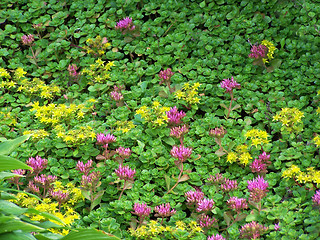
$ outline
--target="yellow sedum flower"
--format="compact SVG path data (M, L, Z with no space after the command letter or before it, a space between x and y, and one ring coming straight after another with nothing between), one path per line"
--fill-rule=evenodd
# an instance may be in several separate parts
M276 49L277 49L274 45L274 44L269 41L265 40L264 40L260 43L263 45L267 47L268 49L267 58L263 58L263 62L265 63L274 58L273 55Z
M255 146L257 147L258 145L262 146L263 144L267 144L269 143L268 136L267 132L263 130L255 129L250 129L252 130L247 131L245 135L246 138L251 140L251 146Z
M197 82L192 85L189 83L185 83L182 88L182 89L175 92L174 94L177 99L186 101L190 105L199 103L200 101L200 99L198 93L198 89L201 85L201 84Z

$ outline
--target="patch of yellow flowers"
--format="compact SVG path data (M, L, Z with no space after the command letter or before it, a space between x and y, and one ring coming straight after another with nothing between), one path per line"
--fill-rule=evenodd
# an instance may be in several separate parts
M248 151L248 146L244 144L236 147L236 152L229 152L227 156L227 162L231 163L236 162L238 161L240 164L247 165L252 158L251 154Z
M86 43L89 45L82 47L85 49L88 54L102 55L104 54L106 49L111 45L107 40L106 38L101 38L101 36L99 35L94 39L90 38L86 40Z
M198 89L201 85L201 84L197 82L192 85L189 83L185 83L181 90L176 91L174 94L177 99L186 101L189 104L196 104L200 102L200 99L198 95Z
M167 124L168 118L166 112L170 110L170 107L163 107L158 101L154 101L152 104L152 107L143 106L136 110L136 114L140 114L143 119L148 122L150 122L155 126L160 126L166 124Z
M196 235L196 233L198 233L203 232L202 228L194 221L192 221L188 224L182 221L178 221L176 222L174 227L170 226L163 226L159 223L156 221L152 220L146 225L144 225L140 227L135 230L131 229L129 229L130 234L138 239L152 239L156 237L159 237L156 239L161 239L161 237L165 237L161 234L167 233L165 234L169 234L173 237L177 232L186 232L188 235L188 239L190 239Z
M88 126L81 126L76 129L66 130L62 125L58 125L54 127L54 132L56 132L56 136L61 139L68 144L77 144L81 143L90 138L93 140L96 138L96 133L94 132L92 127Z
M269 143L268 136L267 132L263 130L255 129L251 129L245 133L245 137L251 141L250 144L250 146L255 146L257 147L258 145L262 146L263 144L267 144Z
M276 114L273 118L273 121L280 121L285 130L286 130L289 132L297 131L301 131L302 129L300 125L298 124L303 122L301 120L303 116L304 118L304 113L300 111L296 108L282 108L282 110Z
M95 63L90 65L89 68L86 68L82 70L82 74L86 76L89 81L89 84L92 85L96 83L105 83L109 78L110 80L110 75L109 71L114 64L113 61L109 61L109 62L105 64L105 61L103 61L100 59L99 59L95 61Z
M291 167L287 169L282 173L282 177L285 178L294 178L297 182L302 183L313 183L317 185L318 188L320 185L320 170L315 170L314 167L310 167L306 169L306 172L301 171L299 167L295 165L292 165Z
M267 58L263 58L263 62L265 63L274 58L273 55L276 49L277 49L274 45L274 44L267 40L264 40L260 43L263 45L267 47L268 49Z
M121 131L122 133L126 133L130 131L131 129L135 128L135 126L133 122L131 121L116 121L114 125L116 126L116 131Z

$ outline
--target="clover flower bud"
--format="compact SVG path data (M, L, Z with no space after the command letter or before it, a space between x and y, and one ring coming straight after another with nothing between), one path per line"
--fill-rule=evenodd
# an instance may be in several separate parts
M221 235L218 234L214 235L211 236L210 238L210 236L206 239L209 240L227 240Z
M162 204L158 206L155 207L154 210L157 214L155 214L156 217L159 216L163 218L165 217L169 217L175 214L176 212L176 210L174 209L170 210L171 206L170 207L170 203L165 203L167 204Z
M32 158L30 158L26 161L27 165L29 165L33 170L32 172L36 175L37 175L43 170L47 167L48 161L47 159L43 159L39 156L36 156L36 158L30 157Z
M198 219L199 224L202 228L206 227L207 228L211 227L217 220L214 217L212 218L209 216L205 214L201 214Z
M197 212L206 212L211 210L212 209L215 202L214 203L213 199L200 199L202 200L198 201L197 206Z
M118 169L115 170L116 175L121 179L125 180L126 181L130 180L133 181L135 176L136 171L135 169L133 170L131 169L127 166L123 166L120 164Z
M183 162L187 159L191 157L190 156L192 153L192 148L188 148L183 146L183 145L178 146L180 147L177 146L173 146L173 147L170 153L173 157L178 159L182 162Z
M234 197L232 197L227 201L227 205L232 209L239 213L242 209L244 209L248 208L247 199Z
M221 187L222 191L227 192L228 192L232 191L238 188L238 184L236 180L225 179L224 182L225 183L222 183L220 187Z
M240 232L240 236L241 238L254 239L260 238L261 235L265 233L268 229L268 228L254 221L253 222L245 224L245 225L241 227Z
M148 204L143 203L139 204L141 203L135 203L133 208L134 212L131 212L131 213L140 217L140 218L144 218L149 216L151 212L151 208L146 205Z
M226 90L226 92L230 92L229 93L233 91L233 89L238 88L239 90L241 86L235 81L233 77L232 76L230 81L230 79L223 79L223 80L220 84L221 88L227 89Z
M34 41L34 35L30 34L28 35L23 35L21 38L23 45L27 45L31 46Z
M211 129L209 133L209 135L217 138L223 138L227 132L222 126L219 128Z
M78 161L77 165L76 166L76 170L77 170L84 174L84 175L88 175L89 173L93 168L92 166L93 162L91 159L85 164L81 161Z
M182 122L182 118L186 116L186 113L182 111L179 112L176 106L172 107L174 108L170 108L170 110L166 112L169 124L175 124L177 125L181 123Z

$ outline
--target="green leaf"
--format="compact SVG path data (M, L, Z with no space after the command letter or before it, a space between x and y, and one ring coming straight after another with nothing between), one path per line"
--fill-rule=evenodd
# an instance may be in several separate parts
M121 240L121 239L113 235L108 233L104 233L104 232L91 229L88 229L84 230L80 230L77 232L72 232L70 233L66 236L60 239L61 240L77 240L81 239L90 240Z
M22 143L27 140L28 140L31 135L32 134L27 134L29 135L26 135L19 137L15 139L9 140L4 141L0 143L0 155L7 155L9 154L17 147Z
M45 230L45 229L28 223L17 220L16 220L8 222L4 223L3 222L0 226L0 233L10 232L19 230L20 231L33 232L37 232Z
M103 196L104 192L104 190L103 190L99 191L99 192L95 194L93 202L91 204L90 209L93 210L95 206L96 207L99 203L100 204L102 196Z
M189 175L185 174L182 176L181 177L178 181L179 182L181 182L186 181L190 179Z
M170 188L170 184L171 180L169 176L165 175L164 175L167 189L168 191Z
M18 215L20 215L26 212L27 212L28 209L26 208L22 208L11 202L4 200L0 200L0 211L1 211L7 214Z
M0 180L6 179L17 176L21 177L25 177L25 176L9 172L0 172Z
M9 232L11 233L6 233L0 234L0 240L36 240L36 239L31 233L17 232Z
M29 166L25 164L20 161L8 156L0 155L0 171L8 170L21 169L27 169L31 170L33 169Z
M230 110L235 110L241 107L241 105L237 104Z

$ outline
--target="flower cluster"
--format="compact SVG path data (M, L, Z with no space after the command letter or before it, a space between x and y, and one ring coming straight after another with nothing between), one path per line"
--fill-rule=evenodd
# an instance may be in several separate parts
M253 222L246 224L245 225L241 227L240 232L240 237L242 238L253 239L257 239L268 230L268 227L266 227L254 221Z
M223 192L230 192L235 190L239 187L238 186L237 180L232 180L225 178L223 182L224 183L221 183L220 187Z
M172 72L171 68L168 68L168 69L160 71L159 76L159 77L161 80L159 84L162 84L163 82L167 83L165 82L170 82L171 77L174 75L174 72Z
M252 129L248 131L247 131L245 135L246 138L251 140L251 142L250 146L255 146L257 147L258 145L262 146L269 143L268 136L267 132L263 130L256 129Z
M218 234L214 235L211 236L210 238L210 236L206 239L209 240L226 240L222 235Z
M34 35L30 34L26 35L23 35L21 38L21 40L24 46L25 45L31 46L34 41Z
M204 199L204 194L201 190L191 191L191 190L187 192L186 191L185 195L187 203L187 205L191 206L192 205L196 204L203 199Z
M270 155L269 155L265 152L263 152L263 153L259 155L258 159L256 159L252 162L250 166L251 170L253 173L256 172L260 174L263 173L267 173L267 167L272 163L268 160L270 159Z
M207 212L211 210L212 209L215 202L214 203L213 199L204 199L206 198L202 199L197 202L197 206L196 211L199 212Z
M202 214L200 214L200 216L198 218L199 225L203 228L208 228L214 225L215 222L217 222L217 218L216 220L213 216L212 218L208 215L204 213Z
M304 113L300 111L296 108L282 108L282 110L276 114L273 118L273 121L279 121L282 123L283 129L290 133L293 132L298 132L302 131L302 129L303 125L301 120L304 115Z
M231 197L227 202L227 204L230 208L234 210L238 213L240 213L241 210L248 208L248 206L247 199L235 197Z
M33 169L32 173L35 175L37 175L47 167L48 161L49 160L39 157L41 156L36 156L35 158L31 157L26 161L27 165L28 165Z
M158 206L155 207L154 210L156 212L155 216L157 217L158 216L163 218L165 217L169 217L175 214L176 212L176 210L174 209L171 210L171 208L170 203L165 203L167 204L162 204Z
M35 130L28 130L23 132L23 135L28 135L28 134L32 135L32 138L36 140L42 139L49 136L50 134L46 131L43 129L39 129Z
M232 89L240 89L241 87L241 85L235 81L233 77L230 78L232 79L223 79L223 80L220 85L220 86L226 90L226 92L230 93L234 90Z
M114 88L114 89L111 93L110 91L110 95L111 99L112 99L118 103L123 99L123 94L122 96L121 90L125 87L121 86L119 87L115 85Z
M313 203L317 206L320 206L320 190L317 190L312 198Z
M219 129L218 127L213 129L212 128L209 132L209 135L219 139L223 138L227 132L222 126Z
M153 126L159 126L164 125L168 122L168 118L166 112L167 112L171 109L168 107L162 107L160 103L158 101L154 101L152 105L152 107L143 106L136 110L136 114L137 114L141 115L141 119L142 117L146 122L150 122Z
M180 162L184 162L186 159L190 158L190 157L192 153L192 149L190 148L185 147L182 145L178 146L180 147L176 146L173 146L172 150L170 151L172 152L170 152L173 157L178 159Z
M93 168L92 166L93 162L91 159L86 163L85 164L81 161L78 161L77 165L76 166L76 170L80 171L82 174L87 175L88 175Z
M105 54L105 50L111 45L108 41L106 37L101 38L101 36L99 35L94 39L92 39L90 38L86 40L87 46L82 47L86 50L88 54L92 54L96 56L97 55L101 55Z
M269 186L268 182L262 177L258 176L256 179L250 180L247 181L248 185L248 189L250 193L250 201L256 202L257 203L261 201L263 197L265 197L268 191L267 189Z
M78 145L84 142L89 139L93 140L96 138L96 134L91 126L80 126L75 128L77 129L66 130L64 126L62 125L58 125L54 127L53 132L55 132L56 136L61 139L66 143L69 145Z
M84 68L81 73L86 76L86 79L88 79L88 84L91 85L95 84L96 83L106 83L110 78L110 70L113 65L114 67L114 65L113 61L109 61L106 65L104 60L103 62L100 58L96 60L95 63L90 65L89 68Z
M14 170L12 170L12 173L19 175L22 175L20 176L16 176L9 179L10 182L16 185L18 190L21 188L19 186L24 184L21 182L20 181L21 176L23 176L26 172L26 170L18 169Z
M133 170L131 169L127 166L123 166L120 164L118 169L115 170L116 175L121 179L125 180L126 181L133 181L135 176L136 171L134 168Z
M306 172L301 171L299 167L295 165L292 165L291 167L287 169L282 173L282 177L287 178L292 178L298 182L299 183L313 183L317 185L318 186L320 186L320 170L317 170L313 168L315 167L310 167L306 169Z
M248 146L244 144L236 147L236 152L229 152L227 156L227 162L231 163L236 162L238 161L240 164L247 165L252 158L250 153L248 151Z
M114 135L110 134L106 134L106 135L102 133L98 133L100 134L97 134L97 144L102 145L104 146L109 144L110 143L116 142L116 137Z
M135 25L133 25L132 20L132 18L127 17L123 19L118 22L117 23L115 27L115 28L123 31L123 35L125 32L124 30L130 31L135 30Z
M184 134L186 134L189 130L187 126L185 125L181 125L183 126L172 127L170 130L170 136L172 136L179 139L183 138Z
M128 158L131 154L131 149L129 148L120 147L116 149L116 153L122 158Z
M170 124L175 125L173 124L177 125L181 123L182 123L182 118L185 117L186 113L182 111L179 112L176 106L175 106L171 108L170 109L170 110L166 112L168 121Z
M198 93L198 89L201 85L201 84L196 82L192 85L189 83L185 83L181 90L179 90L175 92L175 96L178 100L182 100L186 102L186 103L190 105L199 103L200 101L200 99Z
M276 48L273 43L269 42L271 41L263 40L260 45L253 45L251 49L251 53L249 54L249 58L253 58L259 60L261 60L262 58L263 63L267 63L270 60L274 58L273 55L276 49Z
M116 131L121 131L122 133L126 133L130 131L131 129L135 128L135 124L131 121L116 121L114 124L115 128L116 126Z
M72 77L76 77L80 74L78 72L77 74L78 66L77 68L76 64L69 64L68 69L69 75Z
M101 184L99 183L101 174L100 173L99 171L90 171L94 169L92 165L93 165L93 161L90 159L85 165L82 161L78 161L77 165L76 166L76 170L77 170L83 174L82 176L81 185L86 189L91 189L93 193L96 189Z
M149 216L151 212L151 207L148 207L146 203L135 203L133 208L134 212L130 212L135 215L136 215L141 218L139 219L144 219L144 218Z

